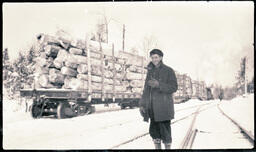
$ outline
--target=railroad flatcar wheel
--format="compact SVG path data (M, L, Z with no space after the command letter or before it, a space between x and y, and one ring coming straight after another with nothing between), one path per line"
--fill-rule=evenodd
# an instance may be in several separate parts
M34 118L38 118L41 114L41 107L40 107L36 104L32 104L31 113L32 117Z
M72 116L73 112L71 108L68 103L59 103L59 104L57 108L57 117L58 119L69 118Z
M93 106L88 106L88 108L87 106L88 110L87 114L91 114L95 112L95 107Z
M78 113L79 116L82 116L86 114L86 106L79 106Z
M126 107L123 105L121 105L121 109L125 109Z

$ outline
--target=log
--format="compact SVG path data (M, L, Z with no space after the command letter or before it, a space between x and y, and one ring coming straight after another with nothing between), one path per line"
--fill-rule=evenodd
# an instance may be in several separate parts
M58 46L54 45L46 45L44 48L46 55L51 56L51 57L56 58L59 50L62 49Z
M58 39L59 39L62 44L60 45L63 45L64 48L68 48L69 46L73 40L72 36L68 33L62 30L60 30L56 32L56 35Z
M113 79L111 79L105 78L104 80L104 84L109 84L113 85ZM117 81L116 80L116 85L121 85L120 84L120 81ZM119 82L119 84L117 83Z
M80 73L76 75L78 76L77 77L78 79L87 81L88 80L88 76L89 75Z
M132 88L132 92L135 93L142 93L143 89L141 88Z
M100 83L102 82L102 77L100 76L96 76L92 75L91 78L92 83L93 82Z
M78 64L67 61L65 61L64 64L65 66L73 69L77 69L78 65Z
M44 75L46 74L39 76L39 79L38 80L41 87L47 87L49 82L49 80L48 75Z
M47 60L46 58L38 57L37 57L33 60L36 62L36 66L39 67L46 67L48 65Z
M54 59L51 57L50 56L47 60L47 64L46 67L51 68L55 68L53 61L54 63Z
M113 70L113 64L105 60L104 59L103 64L104 68L108 70ZM91 59L91 63L92 65L101 66L101 60L100 59L92 58ZM117 64L115 65L116 71L120 71L121 65L119 64Z
M101 77L102 76L96 76L92 75L91 79L92 77L92 82L96 82L101 83L102 82ZM88 75L86 74L79 74L81 73L77 74L77 78L83 80L88 81ZM104 84L108 84L113 85L113 79L104 78ZM117 80L116 81L116 85L121 85L121 82Z
M137 66L131 65L131 67L130 65L128 69L126 69L130 72L141 73L143 73L143 69L142 68Z
M38 35L37 36L37 37L39 44L43 45L52 44L59 44L59 40L54 36L52 36L45 34L40 34Z
M91 51L91 55L92 59L91 62L96 65L100 65L101 63L101 59L100 61L101 57L101 53L96 51ZM110 56L104 55L104 49L103 51L103 55L106 56L102 59L104 59L105 68L108 68L113 69L113 61L112 56ZM116 69L118 70L121 66L123 63L117 62L115 64ZM105 64L108 63L107 65Z
M142 57L137 55L133 55L135 54L125 52L119 51L119 54L117 55L118 57L126 60L125 63L129 65L143 66L142 65ZM143 59L144 60L143 62L146 67L146 63L147 64L145 59Z
M74 78L66 77L64 81L64 83L63 88L68 89L79 90L84 89L88 89L88 85L86 84L89 82L80 79Z
M64 76L61 74L55 74L53 75L49 75L49 81L54 84L57 85L62 85L64 82Z
M116 73L116 79L122 79L123 77L124 76L120 73Z
M48 74L49 73L49 69L46 67L36 66L35 71L35 73L40 74L38 75L44 74Z
M111 61L109 60L104 60L104 63L105 69L114 70L113 63L108 61ZM115 67L116 71L121 71L122 70L122 66L119 64L115 63Z
M40 57L46 59L47 57L46 53L44 52L40 52L39 58Z
M113 78L113 73L110 71L104 71L104 76L107 78Z
M73 47L69 49L69 52L72 54L78 55L82 55L83 51L81 49L75 48L74 49Z
M116 62L119 64L123 65L125 62L125 60L121 58L116 57Z
M99 59L100 61L101 55L99 52L91 51L90 53L92 54L90 54L92 58Z
M125 87L129 87L130 85L128 81L122 81L121 84Z
M64 66L64 67L61 68L61 72L63 75L72 76L70 77L75 77L77 74L78 73L74 70L70 68Z
M89 71L88 70L87 64L79 64L77 68L78 73L81 74L85 74Z
M91 65L97 66L101 66L101 60L97 58L91 58ZM106 69L113 70L113 64L108 62L106 65L106 61L103 61L104 68ZM115 66L117 71L120 71L122 67L121 66L120 64L116 64ZM86 60L87 60L87 59L85 56ZM88 63L83 63L86 64Z
M57 59L56 57L53 63L56 68L60 69L64 66L64 62L66 59L68 55L69 57L69 54L66 50L62 49L60 50L59 51L57 57Z
M142 78L142 74L141 73L127 72L126 74L126 78L129 80L141 80Z
M112 93L113 91L113 86L111 85L104 85L104 91L107 92Z
M102 83L102 77L100 76L95 76L93 75L91 76L92 82ZM104 78L104 84L109 84L113 85L113 79Z
M69 55L69 53L64 49L60 49L62 50L59 50L57 57L59 60L60 58L60 61L64 62Z
M43 88L55 88L55 86L54 86L51 84L50 84L48 75L44 74L45 75L40 75L38 79L38 81L39 85Z
M84 40L78 39L79 40L74 40L71 42L71 46L81 49L82 49L82 50L86 48L86 45Z
M91 65L91 69L92 69L91 73L92 75L96 75L101 76L102 74L102 72L100 66L95 65Z
M61 69L64 65L64 64L61 58L57 57L53 62L53 64L56 68Z
M121 81L117 80L115 81L115 85L121 85ZM113 80L114 81L114 80ZM113 82L114 83L114 82Z
M52 69L49 69L49 75L58 74L62 73L61 72L60 70L54 68L50 68Z
M122 86L115 86L116 93L117 92L125 92L126 91L126 87Z
M55 84L63 84L64 82L64 75L61 74L59 70L52 68L51 70L50 68L49 75L49 81Z
M115 67L116 71L122 71L122 66L119 64L115 64Z
M92 82L91 84L93 85L91 86L93 91L101 91L102 85L103 84L99 83Z
M102 52L106 55L107 55L111 56L112 54L112 45L110 45L106 43L101 43L102 50L105 50ZM100 45L99 42L91 40L90 39L89 45L89 49L95 51L96 52L100 52L99 49L100 49Z
M101 88L102 84L100 83L98 83L92 82L92 90L97 91L102 91ZM113 92L113 85L105 84L104 87L104 92L114 93ZM122 92L126 91L126 88L123 86L115 86L116 93L117 92Z
M143 80L133 80L130 82L130 86L134 88L141 88L142 86L141 87L142 83L141 81Z
M80 55L69 54L65 59L65 61L68 61L72 63L81 64L87 64L87 57Z
M100 66L101 66L101 60L93 58L91 58L91 65Z

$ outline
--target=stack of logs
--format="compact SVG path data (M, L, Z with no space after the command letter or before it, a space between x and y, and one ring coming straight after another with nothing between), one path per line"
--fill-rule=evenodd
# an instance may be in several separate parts
M109 47L107 44L101 44L95 41L89 40L88 46L84 40L73 40L70 36L63 32L59 32L54 36L44 34L40 34L37 38L36 46L37 50L35 61L36 61L35 68L35 88L48 88L71 89L75 90L88 89L88 76L88 56L87 47L89 47L90 53L91 75L91 87L92 91L114 92L120 92L133 93L131 92L141 93L143 88L146 72L145 68L146 62L135 58L133 59L125 57L120 53L113 58L112 53L112 46ZM114 60L116 64L112 64Z

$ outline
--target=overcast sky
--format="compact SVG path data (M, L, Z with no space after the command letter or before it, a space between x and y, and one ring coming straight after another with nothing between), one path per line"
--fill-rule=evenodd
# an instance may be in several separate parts
M208 84L215 83L225 86L230 86L234 84L235 80L235 76L239 68L240 60L243 56L248 56L248 76L250 80L253 75L254 69L254 49L253 45L254 19L254 7L253 2L141 2L131 3L133 2L119 3L115 2L101 3L92 2L90 3L3 3L3 47L9 49L11 59L17 58L18 50L28 50L35 38L36 34L41 33L55 34L58 29L63 29L71 33L74 37L85 38L85 34L91 31L95 30L95 25L100 17L99 13L105 12L106 17L111 20L109 24L109 36L110 42L114 42L117 50L120 50L122 45L122 27L124 23L126 28L125 46L129 52L129 48L135 47L139 48L145 36L154 36L158 43L158 48L164 52L164 63L181 73L186 73L194 79L203 80Z

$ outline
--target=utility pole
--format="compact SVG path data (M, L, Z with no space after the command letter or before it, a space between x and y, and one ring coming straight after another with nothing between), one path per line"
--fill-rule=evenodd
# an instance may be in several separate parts
M106 30L106 43L108 43L108 24L109 24L107 20L106 16L104 16L105 24L106 28L105 26Z
M125 41L124 43L125 39L125 24L123 24L123 43L122 50L124 53L124 49Z
M244 59L244 84L245 90L244 88L245 92L244 94L246 95L247 93L247 83L246 70L246 56Z

